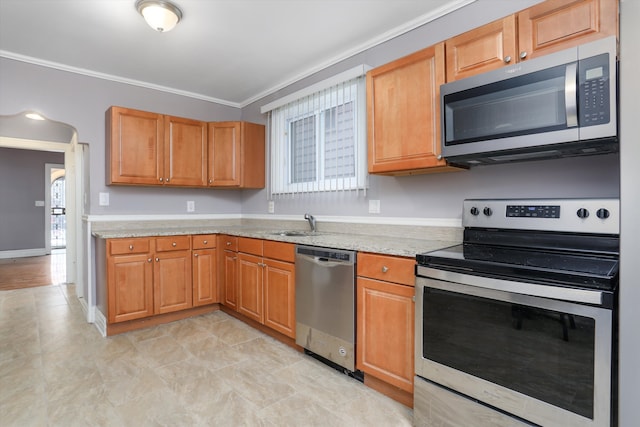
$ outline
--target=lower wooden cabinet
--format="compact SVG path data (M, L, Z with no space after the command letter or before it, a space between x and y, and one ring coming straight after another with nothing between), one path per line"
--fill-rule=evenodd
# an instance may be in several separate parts
M200 306L220 302L217 284L218 267L217 248L217 235L194 235L192 238L193 257L192 258L193 306Z
M107 242L107 260L106 264L107 288L107 321L111 323L128 321L153 315L154 311L153 292L153 260L150 248L150 239L128 239L115 241L111 240Z
M238 285L237 311L247 317L291 338L295 338L295 285L294 244L256 239L240 238L238 242L238 261L237 265L238 277Z
M238 238L233 236L218 235L219 261L219 271L218 276L221 289L221 300L222 304L234 310L237 310L238 294L238 261L237 246Z
M356 368L385 382L408 392L413 393L414 361L414 282L414 259L358 253L357 299L357 329Z

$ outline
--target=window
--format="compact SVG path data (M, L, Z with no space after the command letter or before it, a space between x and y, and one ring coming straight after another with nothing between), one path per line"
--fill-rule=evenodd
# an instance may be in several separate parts
M271 196L305 193L337 191L354 191L366 189L366 103L364 85L364 74L354 78L293 100L270 111L269 132L270 144L270 174L269 187Z

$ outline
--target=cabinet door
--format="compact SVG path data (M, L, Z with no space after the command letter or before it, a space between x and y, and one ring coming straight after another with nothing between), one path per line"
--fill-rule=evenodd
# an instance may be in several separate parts
M223 258L222 262L223 268L223 293L223 299L222 301L224 305L237 310L238 304L238 256L237 252L224 250L223 253Z
M356 367L364 372L409 392L413 392L414 361L414 305L413 301L414 287L357 277L357 354Z
M520 55L528 59L565 49L611 35L618 35L618 0L548 0L524 10L518 14L518 24Z
M240 186L241 148L241 126L240 122L220 122L216 123L209 123L208 144L209 166L208 175L209 179L208 182L210 186Z
M269 327L291 338L295 338L295 264L267 259L265 259L264 280L264 324Z
M107 133L106 142L109 145L107 149L107 184L161 185L163 176L163 147L164 137L163 116L159 114L118 107L111 107L106 114L107 124L106 129Z
M164 148L164 181L166 185L181 186L206 186L207 174L207 123L178 117L165 116L164 123L165 129Z
M126 255L108 256L107 261L107 293L108 323L121 322L145 317L153 315L153 274L152 259L150 254L136 254L134 255Z
M192 307L192 274L191 251L170 251L157 253L155 257L154 268L154 313L159 314L181 310Z
M218 302L217 281L217 253L216 249L199 249L193 251L193 306L198 306L210 304Z
M499 68L508 64L517 62L517 52L516 19L514 14L504 18L482 26L452 38L446 41L446 80L450 82L484 72Z
M263 271L263 267L262 258L256 256L238 252L238 312L260 323L263 323L263 281L262 277Z
M367 72L368 154L368 167L370 173L406 174L446 166L446 161L438 159L440 151L439 98L439 86L444 83L444 43L436 45Z

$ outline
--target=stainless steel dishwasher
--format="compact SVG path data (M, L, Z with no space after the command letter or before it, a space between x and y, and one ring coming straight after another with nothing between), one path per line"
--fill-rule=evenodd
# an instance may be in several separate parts
M322 361L349 374L355 371L355 252L336 249L297 245L296 250L296 343L306 349L307 353L313 356L319 356Z

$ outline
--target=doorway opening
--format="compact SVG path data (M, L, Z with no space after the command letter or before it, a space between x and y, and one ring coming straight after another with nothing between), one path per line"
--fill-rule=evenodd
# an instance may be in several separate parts
M54 167L51 168L50 179L51 184L49 189L51 198L50 215L50 233L51 247L52 251L58 250L66 248L66 220L65 187L65 171L63 166L62 168Z

